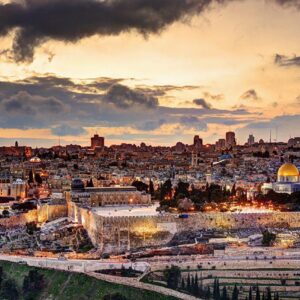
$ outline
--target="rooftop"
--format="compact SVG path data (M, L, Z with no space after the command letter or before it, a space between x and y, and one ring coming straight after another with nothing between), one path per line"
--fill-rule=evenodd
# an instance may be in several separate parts
M159 215L159 212L155 210L159 207L158 203L153 205L149 206L141 206L143 205L135 206L110 206L93 208L92 211L98 215L105 217L123 217L134 216L138 217L147 216L155 216Z

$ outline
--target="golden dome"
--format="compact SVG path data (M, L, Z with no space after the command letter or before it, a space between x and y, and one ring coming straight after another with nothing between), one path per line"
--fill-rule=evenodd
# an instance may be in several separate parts
M285 176L283 177L290 176L299 176L299 171L297 167L294 164L290 163L284 163L279 169L277 175L280 176Z

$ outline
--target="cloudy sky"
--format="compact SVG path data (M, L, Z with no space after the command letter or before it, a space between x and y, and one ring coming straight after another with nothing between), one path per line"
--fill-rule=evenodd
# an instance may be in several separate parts
M57 144L60 138L62 144L71 143L89 144L89 135L97 133L105 136L109 145L122 142L172 145L178 141L191 144L193 135L198 134L209 144L224 136L226 130L235 130L239 143L244 143L251 132L258 138L269 139L270 129L274 139L285 141L291 136L299 136L300 112L300 0L106 0L0 0L0 144L12 144L15 140L34 146L49 146Z

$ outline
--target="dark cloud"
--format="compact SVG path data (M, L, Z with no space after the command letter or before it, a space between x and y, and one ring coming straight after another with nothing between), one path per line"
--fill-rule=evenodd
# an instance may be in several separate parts
M247 129L263 129L278 128L279 131L291 130L291 128L298 128L298 125L300 121L300 115L280 115L282 116L277 116L269 120L266 120L254 122L251 123L246 126Z
M23 0L0 5L0 35L5 36L12 30L17 29L14 39L12 51L13 50L14 59L18 62L33 60L35 48L41 44L51 39L66 42L76 42L81 39L95 35L118 35L122 33L134 30L144 35L159 33L168 26L177 21L186 21L192 16L200 13L204 10L212 3L221 3L225 1L220 0L117 0Z
M180 124L183 125L188 128L193 128L199 131L207 131L207 123L202 120L199 118L195 116L182 116L180 120Z
M114 84L116 85L112 85L104 96L105 101L112 103L119 107L124 108L130 108L134 105L140 105L145 106L149 108L155 108L158 104L158 100L157 98L142 92L131 89L129 87L119 84Z
M181 124L186 128L194 128L198 130L205 130L207 124L212 123L226 124L226 119L237 120L250 114L245 109L223 110L214 108L208 109L201 107L197 108L173 107L159 106L158 98L153 96L154 87L150 86L142 91L138 88L132 88L119 83L123 79L103 78L90 79L88 84L68 78L62 78L49 74L42 76L36 76L13 82L5 81L0 81L0 128L17 128L21 129L36 128L50 128L54 134L63 136L84 134L84 127L117 127L126 126L145 131L156 130L164 124Z
M63 102L59 100L54 97L48 96L50 97L38 96L32 95L24 91L20 91L15 95L3 100L1 104L5 111L5 112L13 114L24 114L31 115L42 114L46 112L51 115L54 114L61 114L65 112L67 108Z
M87 134L87 132L84 128L80 127L73 127L66 124L65 124L52 128L52 130L51 130L54 135L63 136L78 136L82 135Z
M283 6L291 6L295 7L299 9L300 8L300 4L299 0L272 0L276 3Z
M240 96L240 99L245 100L252 100L257 101L261 100L261 96L260 98L259 96L255 89L249 89Z
M144 123L138 124L134 127L140 130L147 131L151 131L155 130L159 128L164 124L166 123L166 121L162 119L158 119L160 120L151 121L147 121Z
M74 43L84 38L96 35L105 36L114 35L118 35L125 32L135 31L145 36L152 34L157 34L175 22L188 21L192 17L201 13L212 4L221 4L239 0L121 0L16 0L5 4L0 4L0 36L5 36L14 31L15 33L12 49L8 56L18 62L29 62L33 61L35 48L50 40L54 40ZM293 6L300 8L299 0L269 0L283 6ZM48 55L50 62L54 54L50 53Z
M202 108L207 109L211 109L212 107L210 103L209 103L204 99L199 98L201 99L194 99L193 102L195 104L202 107Z
M296 56L290 57L284 55L276 54L274 59L274 63L279 66L282 67L296 66L300 66L300 56Z

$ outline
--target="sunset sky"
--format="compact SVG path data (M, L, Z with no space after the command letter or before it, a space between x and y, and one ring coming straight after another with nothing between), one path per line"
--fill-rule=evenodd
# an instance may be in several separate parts
M58 144L59 137L62 144L73 143L88 145L90 136L96 132L106 137L107 145L124 142L158 145L173 145L178 141L191 144L193 136L198 133L206 143L212 143L225 136L225 131L234 130L239 143L244 143L251 132L257 140L261 138L268 140L270 129L274 139L287 141L290 136L300 136L300 0L246 0L242 1L182 0L32 0L0 1L0 145L11 145L16 139L21 144L36 146L50 146Z

